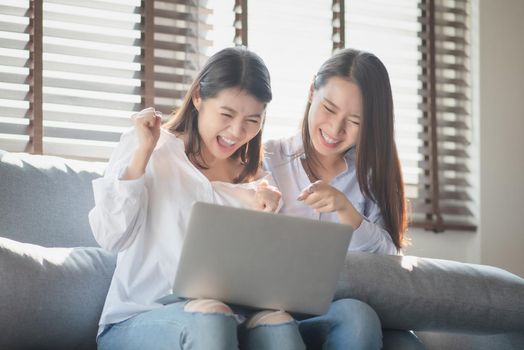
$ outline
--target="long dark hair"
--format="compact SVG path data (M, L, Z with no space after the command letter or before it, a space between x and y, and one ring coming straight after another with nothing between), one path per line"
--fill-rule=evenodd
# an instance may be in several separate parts
M171 119L163 126L171 132L176 133L183 133L187 135L186 153L191 161L199 167L206 169L207 165L202 157L201 138L198 129L198 112L193 103L192 98L197 89L202 100L214 97L224 89L237 87L251 95L261 102L266 104L270 102L272 98L269 72L263 61L259 56L243 47L236 47L220 50L208 60L191 85L184 98L181 107L173 113ZM260 167L262 159L262 125L261 129L257 135L246 144L239 148L231 157L236 159L240 158L245 167L234 182L239 183L254 178Z
M407 228L407 218L403 179L394 136L394 117L392 92L388 73L382 62L373 54L352 49L346 49L338 52L325 62L318 71L312 87L317 90L324 86L331 77L339 77L355 83L360 88L363 101L363 116L361 120L358 140L356 146L356 167L357 179L361 190L364 195L375 202L380 208L386 229L390 235L396 247L400 250L404 244L404 234ZM319 163L309 134L308 119L311 101L307 105L302 125L302 134L304 151L306 158L307 166L311 169Z

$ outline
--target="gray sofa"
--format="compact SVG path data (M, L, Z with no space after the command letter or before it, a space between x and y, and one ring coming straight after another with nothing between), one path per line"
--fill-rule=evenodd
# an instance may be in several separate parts
M54 157L12 153L0 151L0 349L94 349L97 324L115 264L115 257L98 247L91 234L86 214L93 205L91 180L103 174L103 164L66 160ZM384 349L405 349L418 348L414 342L405 340L406 333L394 330L415 330L426 349L524 349L524 280L499 268L441 260L411 257L381 256L363 253L349 254L337 289L336 298L349 297L360 299L368 303L377 311L385 330Z

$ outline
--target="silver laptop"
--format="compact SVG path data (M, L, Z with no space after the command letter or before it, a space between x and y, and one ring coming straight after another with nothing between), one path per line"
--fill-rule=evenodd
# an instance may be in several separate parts
M196 202L192 208L173 290L175 296L187 298L212 298L228 303L263 309L272 309L316 315L324 314L328 309L333 297L339 275L343 266L352 231L350 226L295 217L204 203Z

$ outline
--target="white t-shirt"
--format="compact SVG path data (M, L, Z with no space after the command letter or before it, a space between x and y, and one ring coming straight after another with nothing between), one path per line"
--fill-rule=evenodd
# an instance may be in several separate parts
M118 254L116 267L106 299L99 324L99 334L103 331L104 326L125 320L139 313L162 307L156 300L172 292L173 285L191 207L195 201L200 201L236 207L253 208L255 190L259 181L264 178L273 183L269 173L264 173L260 179L252 183L236 184L209 180L190 162L185 153L183 141L163 128L156 147L149 160L144 176L134 180L119 180L138 145L137 135L133 129L123 134L118 146L112 155L104 176L93 181L95 207L89 212L89 221L96 240L105 249Z

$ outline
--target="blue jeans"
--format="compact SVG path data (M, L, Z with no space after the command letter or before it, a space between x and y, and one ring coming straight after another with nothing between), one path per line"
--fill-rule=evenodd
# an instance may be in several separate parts
M357 349L361 350L382 349L382 335L381 324L378 316L374 310L367 304L355 299L340 299L332 303L327 313L320 316L305 319L299 322L299 329L303 339L308 349L338 350L345 349Z
M332 303L328 312L324 315L309 318L299 321L291 321L276 325L260 325L248 330L243 324L239 326L234 316L229 314L189 312L184 311L185 302L179 302L137 315L129 319L109 327L98 337L98 348L102 350L139 349L161 350L166 349L175 350L207 350L220 349L226 350L237 349L262 350L270 349L289 350L320 349L336 350L341 349L380 349L382 345L382 336L380 322L374 310L365 303L351 299L343 299Z
M185 302L177 302L151 311L142 313L122 322L109 326L98 338L98 349L105 350L193 350L226 350L239 349L239 338L241 349L260 350L278 349L283 350L301 350L305 349L298 330L298 325L295 320L277 325L260 325L248 330L242 326L238 327L238 323L234 315L221 313L211 313L189 312L184 311Z

